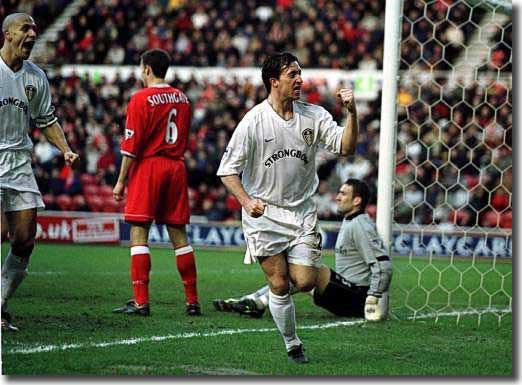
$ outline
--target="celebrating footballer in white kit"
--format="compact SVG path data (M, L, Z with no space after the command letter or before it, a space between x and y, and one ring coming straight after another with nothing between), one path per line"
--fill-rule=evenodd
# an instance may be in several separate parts
M4 43L0 51L0 194L1 208L7 223L2 223L2 236L9 230L9 238L11 247L2 267L1 278L2 330L11 331L19 330L11 322L11 316L6 312L7 300L11 296L27 274L27 268L34 245L36 230L36 209L45 207L36 182L31 165L33 144L29 136L30 118L34 119L37 126L52 144L59 148L63 154L66 164L71 165L78 161L78 155L71 150L54 113L49 86L45 73L28 59L36 40L36 26L32 17L23 13L15 13L7 16L2 23L2 32L4 36Z
M365 211L367 205L370 200L370 189L364 181L350 178L341 185L336 197L338 213L342 215L343 219L335 245L335 271L324 265L320 269L319 278L314 289L308 293L312 296L315 304L336 315L344 317L363 317L369 321L381 321L387 319L389 304L389 289L393 273L392 262L382 240L377 231L376 224ZM269 287L267 285L255 291L239 298L217 299L212 302L217 311L232 312L248 315L255 318L261 318L268 305ZM296 289L291 286L290 293L295 295Z
M348 155L354 152L358 129L355 104L352 91L348 89L339 90L338 96L349 111L346 127L339 127L330 114L323 107L299 101L302 84L301 70L297 58L288 52L269 56L263 65L262 78L269 95L267 99L248 112L237 127L224 154L217 174L230 192L234 194L243 207L242 220L248 255L252 260L259 260L270 287L269 306L274 320L284 339L289 358L294 362L303 363L308 362L301 342L295 332L295 309L289 293L290 277L294 286L301 291L309 291L315 286L321 261L320 238L317 227L317 212L315 204L311 198L318 185L315 163L315 155L320 144L333 153Z

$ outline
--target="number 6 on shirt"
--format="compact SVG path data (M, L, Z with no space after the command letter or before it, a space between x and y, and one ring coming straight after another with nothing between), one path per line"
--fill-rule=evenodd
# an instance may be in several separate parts
M176 141L178 137L178 128L175 122L175 119L177 115L177 110L178 109L174 108L170 111L168 118L167 122L168 122L166 131L165 140L168 144L174 144Z

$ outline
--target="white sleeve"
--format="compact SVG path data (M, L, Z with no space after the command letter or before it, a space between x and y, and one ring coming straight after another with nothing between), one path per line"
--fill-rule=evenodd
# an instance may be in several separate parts
M323 108L322 109L321 113L319 117L319 128L318 132L319 140L324 146L328 151L338 154L341 152L341 146L342 136L344 131L344 127L339 126L333 119L332 115L328 111Z
M247 161L249 145L248 131L249 121L243 119L236 128L227 146L223 155L217 172L217 176L238 175L242 173L245 167Z
M31 112L32 118L35 119L36 126L40 128L44 128L56 122L57 118L54 113L55 109L51 102L51 96L49 84L47 79L45 76L42 78L41 85L42 89L37 91L36 99L34 103L34 108Z

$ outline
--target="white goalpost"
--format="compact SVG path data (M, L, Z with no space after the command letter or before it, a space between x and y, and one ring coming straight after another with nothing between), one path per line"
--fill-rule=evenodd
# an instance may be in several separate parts
M497 0L387 0L386 5L377 205L377 228L393 255L407 262L395 264L391 305L393 315L399 318L422 318L424 314L455 315L458 322L465 314L475 316L480 324L483 319L492 317L499 324L512 313L512 204L512 163L511 2Z
M397 111L395 103L391 102L397 100L397 89L400 51L401 27L401 0L387 0L385 10L385 32L384 36L382 96L381 105L381 119L379 145L379 172L377 196L377 215L376 222L377 228L386 245L390 246L392 238L393 177L394 177L395 158Z

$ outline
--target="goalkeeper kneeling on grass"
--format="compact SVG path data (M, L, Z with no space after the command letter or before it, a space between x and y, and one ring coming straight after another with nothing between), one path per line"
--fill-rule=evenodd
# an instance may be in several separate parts
M369 188L363 181L356 179L348 179L339 189L336 199L339 214L343 215L343 220L335 246L335 271L323 265L320 270L320 277L317 287L308 294L313 296L314 303L338 316L351 317L363 317L369 321L378 321L385 320L388 315L389 299L388 292L392 275L392 263L377 232L375 222L364 212L369 199ZM221 299L214 300L214 306L218 311L233 312L249 315L256 318L261 317L268 306L268 286L265 286L255 292L239 298ZM290 293L297 293L295 289L291 287Z

